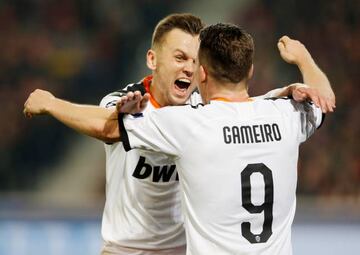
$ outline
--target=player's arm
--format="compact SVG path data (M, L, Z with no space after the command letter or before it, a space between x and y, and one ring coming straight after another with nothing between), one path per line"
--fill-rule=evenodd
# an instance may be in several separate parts
M142 96L140 91L128 92L119 97L117 101L117 106L109 109L97 106L76 104L57 98L48 91L38 89L31 93L24 105L24 114L28 117L35 115L49 114L64 124L80 133L96 138L105 142L115 142L120 140L120 137L118 123L118 115L120 112L127 113L137 113L142 111L146 106L149 99L149 94Z
M279 39L278 46L281 57L288 63L297 65L302 75L304 83L310 87L293 85L285 87L281 93L285 95L292 95L296 100L301 101L301 99L307 97L316 102L323 112L332 112L335 107L335 96L327 77L316 64L311 55L303 44L296 40L290 39L288 36L284 36ZM314 96L313 92L315 88L318 92L318 96Z
M111 109L108 109L97 106L76 104L57 98L54 95L47 91L38 89L31 93L24 105L24 113L27 117L31 117L35 115L40 115L47 114L52 116L69 127L81 133L98 139L107 142L114 142L119 140L119 134L115 135L118 129L117 120L117 112L115 108Z
M312 101L317 107L321 108L322 112L324 113L328 112L332 112L335 107L330 99L321 94L319 90L308 85L303 83L294 83L287 86L280 88L272 90L261 96L258 98L276 98L292 96L293 99L298 102Z

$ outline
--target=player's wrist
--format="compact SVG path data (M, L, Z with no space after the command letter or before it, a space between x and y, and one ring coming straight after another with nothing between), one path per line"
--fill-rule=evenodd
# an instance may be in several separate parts
M312 57L311 58L310 54L305 54L305 55L298 59L298 61L296 61L296 65L297 65L301 72L305 72L305 71L310 69L310 70L314 69L315 66L316 68L316 64Z
M62 100L59 99L53 96L52 96L48 98L46 104L44 106L44 110L43 108L44 113L48 114L52 114L55 110L60 104Z

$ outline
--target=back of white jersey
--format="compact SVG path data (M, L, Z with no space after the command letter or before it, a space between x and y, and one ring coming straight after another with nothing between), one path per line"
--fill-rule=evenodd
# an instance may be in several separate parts
M124 122L127 131L121 130L125 149L138 148L156 151L163 151L174 158L179 172L186 226L188 254L268 254L291 254L291 227L295 211L296 201L297 165L299 144L307 139L321 123L321 111L308 104L298 104L291 100L279 99L277 100L260 100L242 103L232 103L213 101L208 105L194 109L190 107L172 107L160 110L140 119L127 118Z

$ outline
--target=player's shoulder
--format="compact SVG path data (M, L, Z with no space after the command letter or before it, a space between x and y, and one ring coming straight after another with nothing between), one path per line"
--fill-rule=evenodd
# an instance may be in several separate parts
M143 94L147 93L146 92L146 91L143 81L140 81L136 83L131 83L120 89L110 93L104 96L101 101L100 104L101 107L110 108L108 107L113 107L115 106L118 99L122 96L129 92L139 91Z
M304 101L306 102L297 102L291 98L271 98L257 101L257 105L255 108L259 115L263 114L268 115L278 115L287 118L298 120L304 120L303 116L308 116L304 119L311 120L309 119L319 120L319 121L324 119L323 113L322 113L320 108L316 107L312 102Z
M195 116L199 114L199 110L203 109L204 107L203 103L199 103L196 105L186 104L174 106L169 106L160 108L155 111L152 111L153 116L155 116L155 118L164 119L164 121L168 121L174 123L185 123L187 122Z
M273 97L269 98L266 98L254 101L263 108L266 108L283 112L301 112L305 110L309 109L313 106L311 102L297 102L290 97Z

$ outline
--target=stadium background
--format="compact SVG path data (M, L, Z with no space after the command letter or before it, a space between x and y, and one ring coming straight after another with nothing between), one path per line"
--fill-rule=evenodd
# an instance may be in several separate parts
M260 95L271 89L296 81L302 81L296 67L284 63L277 52L276 43L281 36L286 34L303 42L329 78L337 97L336 113L327 115L325 125L301 148L299 164L298 207L293 230L294 254L353 254L360 249L360 164L359 149L360 105L359 94L360 74L359 70L360 54L360 2L356 0L299 0L255 1L239 0L207 1L123 0L119 1L83 0L44 1L40 0L2 0L0 4L0 98L1 110L0 145L0 254L12 255L43 254L98 254L101 245L100 222L104 199L104 153L102 143L78 134L49 117L40 117L33 120L26 120L22 114L23 105L29 93L36 88L47 89L59 97L79 103L98 104L102 96L131 82L137 81L150 72L145 67L145 53L150 44L151 33L156 23L167 14L175 12L191 12L203 18L206 23L231 22L241 25L254 36L256 45L255 74L250 91L251 95Z

